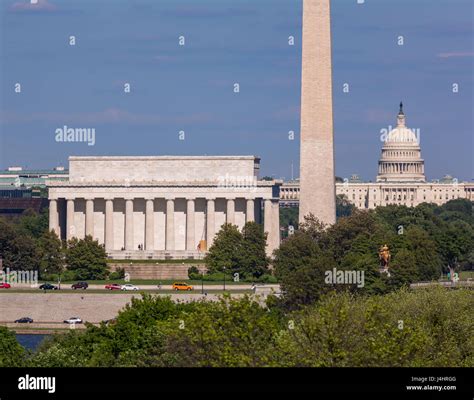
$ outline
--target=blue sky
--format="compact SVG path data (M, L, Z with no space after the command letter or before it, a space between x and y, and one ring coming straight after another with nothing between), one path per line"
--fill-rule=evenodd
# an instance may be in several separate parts
M68 155L144 155L253 154L261 157L262 174L289 179L294 165L294 176L298 177L302 1L295 0L40 0L38 5L29 5L30 0L0 0L0 168L17 165L33 168L47 168L66 163ZM448 173L463 181L474 178L473 158L474 148L473 85L474 29L472 0L366 0L362 6L355 0L333 0L332 5L336 174L345 178L356 172L365 180L375 179L381 144L379 130L395 125L398 103L403 99L408 126L419 130L428 179L437 178ZM96 128L96 144L55 142L55 130L65 125L75 128ZM123 93L124 83L131 83L131 93ZM295 36L295 46L288 46L288 36ZM459 93L452 93L452 83L459 83ZM76 46L69 46L70 35L76 36ZM240 94L233 93L234 83L240 83ZM186 46L179 46L178 37L185 36ZM288 140L288 131L295 131L295 141ZM349 83L350 93L343 93L343 83ZM15 83L21 83L21 94L14 91ZM398 36L404 36L404 46L397 45ZM179 131L185 131L184 140L180 140Z

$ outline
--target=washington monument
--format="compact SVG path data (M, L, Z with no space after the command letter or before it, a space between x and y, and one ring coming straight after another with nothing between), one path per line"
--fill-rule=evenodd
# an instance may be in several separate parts
M299 219L302 223L306 215L312 213L322 222L326 224L334 224L336 220L334 160L333 128L332 83L331 39L330 14L330 0L303 0L302 86L301 115L300 185L300 198Z

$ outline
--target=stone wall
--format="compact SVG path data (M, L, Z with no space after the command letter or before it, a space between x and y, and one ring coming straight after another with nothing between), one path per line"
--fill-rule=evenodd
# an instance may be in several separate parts
M140 264L138 263L133 263L132 265L125 263L110 263L109 265L111 272L115 271L119 268L124 268L125 272L130 273L130 279L154 279L169 280L173 279L180 280L188 279L188 269L194 265L202 272L206 272L206 268L205 264L197 264L186 263L182 264L174 263L159 263L155 264L145 263Z

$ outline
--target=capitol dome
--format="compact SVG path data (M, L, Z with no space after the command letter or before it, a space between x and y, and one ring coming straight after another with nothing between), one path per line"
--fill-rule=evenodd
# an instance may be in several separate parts
M393 143L414 143L418 144L418 140L414 132L408 128L404 125L398 125L395 129L391 130L387 136L386 142Z
M425 182L424 167L424 161L421 157L421 151L417 135L410 129L406 127L405 116L402 103L400 103L400 109L397 118L397 127L389 132L385 139L383 139L382 155L379 161L379 173L377 177L378 182Z

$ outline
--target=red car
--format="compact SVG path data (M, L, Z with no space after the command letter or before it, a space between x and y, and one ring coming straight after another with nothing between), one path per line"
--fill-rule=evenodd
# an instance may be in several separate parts
M112 290L121 290L122 286L122 285L114 283L110 284L109 284L105 286L105 289Z
M0 283L0 289L7 289L11 288L11 285L8 283Z

